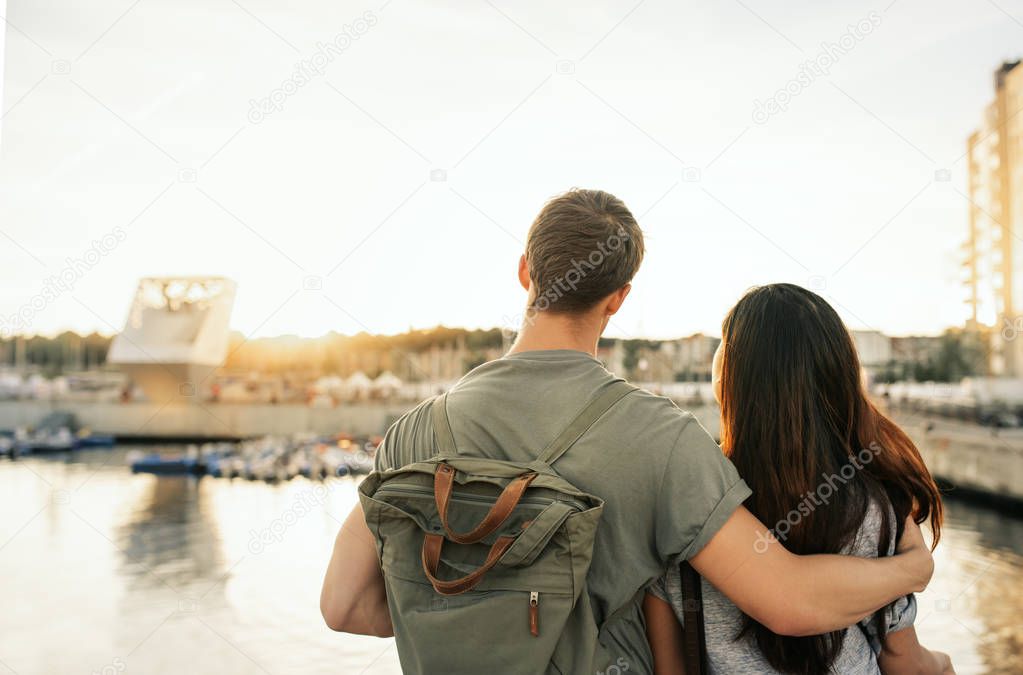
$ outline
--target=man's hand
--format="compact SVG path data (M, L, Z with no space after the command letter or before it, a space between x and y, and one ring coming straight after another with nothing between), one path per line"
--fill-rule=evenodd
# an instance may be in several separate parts
M914 592L921 592L925 589L933 574L934 568L933 556L925 541L921 530L911 517L907 517L904 526L904 531L897 545L896 553L900 555L900 564L909 574L911 578L919 583Z
M930 653L934 659L935 663L936 671L942 675L956 675L950 657L948 654L931 650Z
M878 664L884 675L956 675L948 654L927 649L920 644L914 627L910 627L886 634L883 639L882 649L878 657Z

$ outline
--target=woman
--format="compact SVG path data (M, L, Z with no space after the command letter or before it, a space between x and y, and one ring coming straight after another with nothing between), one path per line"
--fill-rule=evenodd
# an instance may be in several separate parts
M859 362L852 339L834 309L818 295L792 284L776 284L752 289L735 306L723 321L723 339L714 359L714 391L721 408L721 445L753 492L745 506L772 530L762 546L782 545L799 554L842 553L870 557L893 554L901 525L909 514L919 523L929 520L936 544L940 536L942 505L937 488L911 439L868 400L861 383ZM843 631L808 637L781 637L741 613L726 597L704 581L702 587L708 665L711 673L886 673L953 673L948 656L922 648L912 626L916 611L915 598L904 598ZM681 627L683 602L679 569L672 569L649 589L644 605L657 674L683 672Z

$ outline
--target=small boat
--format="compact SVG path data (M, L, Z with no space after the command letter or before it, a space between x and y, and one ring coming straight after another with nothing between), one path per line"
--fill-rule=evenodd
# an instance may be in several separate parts
M237 477L274 483L288 481L300 475L311 480L322 480L332 477L370 474L374 466L373 458L378 439L340 434L325 437L308 434L297 434L289 438L269 436L237 442L206 443L200 446L193 445L183 454L154 454L131 453L129 460L133 471L163 474L206 474L216 478L230 478Z
M241 456L232 456L222 459L218 464L222 477L231 478L242 477L245 471L246 466L246 462Z
M223 465L226 461L225 458L217 456L208 458L205 463L205 474L215 477L223 477Z
M68 427L60 427L55 429L45 428L30 432L23 432L17 442L23 453L67 452L76 448L75 438L71 431Z
M116 440L113 435L99 434L94 433L87 429L82 429L77 432L75 442L75 448L82 448L111 447L115 445Z
M372 472L374 465L373 458L369 457L365 452L354 452L344 453L341 458L344 473L340 472L342 467L340 465L338 475L367 475Z
M0 456L7 456L13 459L29 454L30 450L27 450L19 441L18 435L4 434L0 436Z
M192 453L172 454L151 453L145 454L139 452L129 453L128 459L133 473L150 473L160 475L196 475L202 472L198 456Z
M288 455L284 458L283 467L285 480L289 480L303 474L303 470L306 470L308 466L304 451L300 449Z
M112 435L96 434L85 428L81 428L75 415L69 412L55 411L48 414L31 430L20 429L15 437L15 442L24 454L35 452L64 452L81 448L112 447L115 443L115 439Z

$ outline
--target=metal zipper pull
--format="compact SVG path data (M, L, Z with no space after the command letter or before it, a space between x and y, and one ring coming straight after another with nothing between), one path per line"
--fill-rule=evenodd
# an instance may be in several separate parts
M539 593L535 591L531 591L529 598L529 625L531 634L535 637L539 637L539 618L538 605Z

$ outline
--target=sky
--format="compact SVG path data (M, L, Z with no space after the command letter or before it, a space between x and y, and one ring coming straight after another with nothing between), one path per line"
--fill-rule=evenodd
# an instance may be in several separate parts
M121 329L139 277L165 275L225 275L239 284L231 326L251 337L285 334L392 333L438 325L513 328L526 298L515 277L525 233L544 200L570 187L604 188L625 200L644 229L648 252L630 297L607 331L617 337L664 337L719 332L721 318L746 288L786 280L825 294L851 327L897 334L936 333L967 318L960 251L967 229L965 143L993 95L993 69L1023 52L1023 3L902 0L871 2L600 0L593 2L384 0L282 3L265 0L7 0L0 158L0 321L20 313L29 333Z

